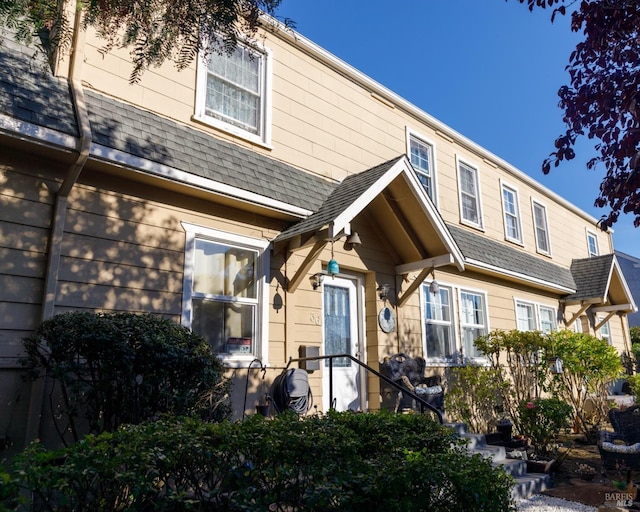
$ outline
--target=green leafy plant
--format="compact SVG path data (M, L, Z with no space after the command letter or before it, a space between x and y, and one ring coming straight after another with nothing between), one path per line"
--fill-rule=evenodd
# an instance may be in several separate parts
M519 417L520 433L529 438L530 442L536 453L546 455L554 452L552 444L563 430L569 428L573 412L572 407L568 404L556 398L537 398L532 400L522 401L519 405Z
M207 423L195 418L164 418L138 425L126 425L114 431L89 436L72 446L51 452L35 443L16 459L15 468L24 492L34 494L33 511L91 510L97 512L133 510L174 511L200 510L231 511L263 510L350 511L382 510L396 512L408 510L451 511L511 511L511 477L480 456L470 456L452 431L424 415L396 415L389 413L331 412L323 416L316 415L301 418L290 412L268 420L257 414L242 422Z
M26 355L23 364L33 369L33 377L49 376L54 383L49 395L50 409L57 412L53 417L58 434L65 444L69 438L76 443L82 436L82 424L87 424L89 433L112 431L125 422L135 424L163 413L198 416L206 420L217 421L228 416L230 408L227 400L230 384L223 374L224 368L205 340L201 336L174 322L157 316L126 313L103 313L73 312L56 316L42 323L34 334L24 340Z
M448 377L448 388L445 397L447 414L449 419L465 423L474 432L488 432L502 416L503 402L502 397L508 394L511 387L510 383L501 377L500 370L476 365L470 365L453 368Z
M605 418L608 409L607 398L608 394L607 387L623 374L622 364L616 350L605 341L588 334L564 330L549 334L549 347L548 355L558 356L563 362L563 372L552 376L551 391L561 399L572 406L574 412L576 424L587 437L592 438L592 427L599 424ZM594 413L588 418L585 413L585 404L588 400L592 401Z
M477 338L474 342L475 346L486 355L495 374L496 379L500 382L499 390L501 394L500 399L503 404L505 414L511 418L517 430L521 430L519 423L519 403L541 396L545 390L549 375L549 371L544 354L548 346L548 338L538 331L525 331L513 330L509 331L495 330L487 335Z

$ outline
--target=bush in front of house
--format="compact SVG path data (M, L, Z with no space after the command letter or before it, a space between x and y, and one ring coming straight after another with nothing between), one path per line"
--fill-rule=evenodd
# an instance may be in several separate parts
M90 510L95 512L129 510L177 511L198 510L233 511L262 510L337 511L485 511L498 512L510 510L512 478L480 456L470 456L462 447L452 431L421 415L394 415L390 413L331 413L300 418L289 412L269 420L257 415L242 422L209 423L193 418L164 418L154 422L123 426L115 431L87 437L73 446L56 451L47 451L35 444L17 458L14 468L24 492L34 494L34 510Z
M164 413L179 415L192 415L211 421L225 419L230 411L228 397L230 384L223 374L224 368L205 340L199 335L168 319L148 314L71 312L52 317L41 324L34 334L24 339L26 356L22 364L32 368L35 377L47 375L53 381L53 389L48 394L55 427L63 442L77 442L85 432L96 433L113 431L121 424L136 424Z

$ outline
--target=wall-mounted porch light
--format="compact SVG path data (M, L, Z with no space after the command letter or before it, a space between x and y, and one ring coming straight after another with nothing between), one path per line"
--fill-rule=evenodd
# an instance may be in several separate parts
M431 272L432 274L432 278L433 278L429 286L429 290L433 295L437 295L440 289L439 284L436 280L435 275L435 267L433 267Z
M381 300L385 301L387 300L390 287L388 284L381 284L376 289Z
M324 277L324 273L317 273L312 275L309 279L311 284L313 288L313 290L317 290L321 285L323 281Z

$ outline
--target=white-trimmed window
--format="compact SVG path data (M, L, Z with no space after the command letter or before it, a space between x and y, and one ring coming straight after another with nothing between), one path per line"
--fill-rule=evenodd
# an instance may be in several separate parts
M609 322L607 321L601 326L599 331L601 339L605 340L610 346L612 342Z
M516 301L516 315L517 329L521 331L531 331L536 330L535 306L534 304L520 301Z
M249 362L259 356L264 364L267 354L266 314L265 309L267 303L265 278L268 265L268 242L190 224L183 223L186 233L186 243L182 323L204 337L215 352L228 362Z
M439 291L435 294L431 293L428 286L423 286L423 295L425 303L425 325L426 347L426 357L430 359L451 359L454 354L454 329L452 311L452 288L440 285Z
M432 293L429 286L431 282L425 282L422 287L424 314L425 355L427 359L452 363L459 362L461 353L465 360L481 358L483 354L476 349L474 345L475 339L488 333L487 299L486 293L462 288L458 289L451 286L440 285L437 294Z
M474 345L474 341L479 337L487 334L487 323L486 300L485 294L466 290L461 290L459 299L460 309L462 348L462 354L465 359L472 359L484 356Z
M198 80L196 98L196 119L257 143L270 145L270 98L271 94L270 63L270 53L265 50L259 50L239 42L234 50L229 54L224 49L221 53L213 52L206 59L200 59L198 71Z
M551 253L547 218L546 207L540 203L532 199L532 205L536 243L537 251L544 254L549 254Z
M550 307L541 305L539 308L539 318L540 330L544 333L549 333L557 330L557 325L556 310Z
M407 150L411 164L416 172L419 180L425 189L428 195L435 204L437 201L435 168L434 145L407 129Z
M478 169L465 162L458 160L458 173L460 200L460 209L462 221L475 227L482 228L482 222L480 198Z
M587 242L589 257L594 257L599 255L599 251L597 235L594 232L588 231L586 233L587 238Z
M520 215L520 210L517 190L507 185L502 184L502 200L504 219L505 236L508 240L519 243L522 243L522 239Z
M515 302L517 329L521 331L531 331L538 330L547 333L557 330L557 316L556 309L550 306L542 305L516 299Z

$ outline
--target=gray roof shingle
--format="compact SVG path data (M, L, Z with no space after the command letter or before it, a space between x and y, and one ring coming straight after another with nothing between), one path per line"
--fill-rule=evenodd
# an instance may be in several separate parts
M34 49L15 42L10 37L3 37L0 43L0 99L0 113L18 120L33 124L37 126L49 128L68 135L78 136L78 128L67 81L53 76L50 70Z
M465 258L478 261L499 269L502 269L543 281L556 284L575 291L576 287L573 276L570 270L535 256L508 246L504 244L475 233L455 225L447 224L447 226Z
M610 279L611 271L613 265L614 253L600 256L573 260L571 266L571 271L574 277L576 284L576 292L564 298L572 301L583 300L588 300L596 298L602 299L605 298Z
M299 207L316 211L337 184L237 145L215 138L202 132L130 105L92 91L86 91L86 95L94 142L109 148L115 149L196 175L207 178Z

